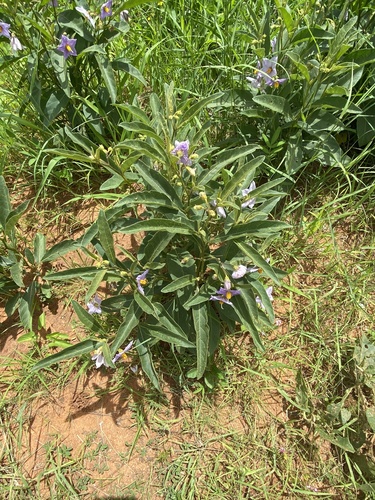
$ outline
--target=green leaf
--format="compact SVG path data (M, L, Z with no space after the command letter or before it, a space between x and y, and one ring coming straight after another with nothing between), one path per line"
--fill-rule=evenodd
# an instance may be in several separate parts
M37 265L41 263L46 251L46 240L44 235L39 233L37 233L34 238L34 251L33 258L34 256L34 261Z
M111 345L111 352L113 356L122 345L128 337L134 328L138 325L140 317L142 313L142 309L133 301L125 315L124 319L117 332L114 340Z
M139 342L137 342L136 347L137 352L138 352L142 368L156 389L161 392L158 378L153 364L150 348L148 342L152 339L148 334L146 329L140 327L138 337Z
M73 240L66 240L53 245L43 256L40 262L49 262L59 258L69 252L75 250L80 246L79 243Z
M5 229L6 221L12 208L10 202L9 192L4 178L1 174L0 179L0 223L4 231Z
M216 163L210 168L203 171L198 180L199 185L204 186L211 180L216 178L222 169L226 166L230 164L234 164L235 161L253 152L257 149L259 149L259 145L251 144L250 145L242 146L224 151L224 152L219 153L216 159Z
M146 183L154 190L164 194L172 200L178 208L182 208L182 204L174 189L163 175L155 170L151 169L142 162L138 162L135 166L136 169Z
M264 352L265 350L264 346L261 340L258 330L253 322L251 315L252 315L250 310L248 304L241 295L237 296L236 295L236 299L233 303L234 308L242 324L250 333L256 347L260 352Z
M147 157L159 162L162 164L168 163L168 158L165 152L160 151L157 147L152 145L145 141L138 139L128 139L119 143L115 147L119 149L129 149L134 150L139 153L141 153Z
M70 99L68 95L62 90L54 90L49 89L46 91L44 91L41 97L42 101L41 105L44 111L43 118L43 123L48 127L55 118L63 112L66 108L68 104Z
M176 205L174 205L170 197L163 193L158 191L147 191L143 192L139 192L133 193L122 198L115 206L116 207L139 205L141 204L146 206L158 208L158 207L162 206L179 209Z
M100 187L100 191L113 190L117 189L124 181L124 177L116 173L114 173L113 176L108 179L102 183Z
M95 57L97 61L104 81L112 102L114 104L117 99L117 89L114 72L111 63L107 57L96 53Z
M340 59L345 52L350 48L352 43L358 35L357 29L355 27L358 20L356 16L351 17L346 24L340 28L335 37L331 42L330 47L327 58L334 62Z
M153 138L164 150L165 145L163 140L155 131L151 126L147 125L142 122L122 122L118 125L126 130Z
M116 108L118 108L126 111L130 113L134 116L141 120L144 124L150 125L150 120L146 113L141 109L139 107L128 104L116 104Z
M331 434L318 427L316 427L316 429L318 433L322 438L344 450L351 453L355 453L355 449L347 437L339 436L335 434Z
M119 232L127 234L133 234L137 233L141 231L163 231L175 234L194 234L194 230L188 225L184 223L166 219L162 219L154 218L156 219L146 220L142 221L128 224L127 221L121 221L121 224L116 225L116 228Z
M99 239L101 244L110 263L114 265L116 264L116 256L114 247L114 243L113 236L104 211L100 210L97 222L98 223Z
M10 211L6 220L5 227L5 233L6 235L10 235L21 216L22 216L27 209L29 204L29 200L27 200L23 202L15 209Z
M33 315L36 303L35 302L36 290L36 286L35 282L32 282L27 289L24 294L20 297L19 308L19 313L21 322L25 330L32 330Z
M22 277L23 271L23 263L22 261L18 261L12 265L9 270L10 272L11 277L18 287L22 288L24 287L23 276Z
M76 356L81 356L84 354L94 351L100 344L98 341L88 339L65 349L56 354L54 354L38 362L33 366L31 367L31 371L35 371L46 368L52 365L61 361L69 359Z
M269 277L276 283L280 286L280 281L270 265L268 263L255 249L255 248L248 244L241 242L236 242L237 247L239 248L241 252L252 260L254 264L263 270L265 274Z
M371 407L366 409L366 417L369 424L373 432L375 432L375 408L373 407Z
M271 301L263 285L259 281L255 280L251 282L251 286L254 288L261 300L269 317L271 323L275 322L274 321L274 313Z
M100 285L104 280L107 273L107 269L100 269L96 274L91 283L89 288L86 293L85 298L85 302L88 302L92 296L96 293Z
M163 287L161 290L162 293L169 293L180 289L190 285L194 284L196 279L194 276L190 275L186 275L171 281L173 282Z
M244 237L250 239L254 237L265 238L282 230L291 227L287 224L279 221L268 220L266 221L252 221L247 223L239 224L234 226L229 230L227 234L219 236L216 241L227 241L233 239L237 239Z
M173 233L168 233L160 231L155 233L150 239L147 243L144 250L144 255L141 260L141 262L145 268L148 264L153 263L160 254L169 244L172 239L173 239L174 235Z
M260 156L251 160L251 161L240 167L232 177L225 185L221 194L221 199L226 200L229 196L234 191L238 190L238 186L239 186L243 183L250 173L252 173L257 167L263 163L265 156Z
M289 8L280 6L279 2L278 1L276 2L278 11L284 22L286 28L289 34L292 34L294 29L294 22Z
M280 113L288 120L291 118L291 110L288 101L284 97L276 95L262 94L264 95L258 95L253 97L253 101L261 106L271 110L275 112Z
M202 378L206 369L209 352L209 341L210 333L208 320L207 307L208 306L204 303L192 306L192 311L194 326L196 334L197 363L197 371L196 375L197 379Z
M308 69L306 65L301 62L300 57L298 53L291 52L287 52L286 54L296 66L297 68L301 73L307 82L310 82L310 74Z
M58 16L58 25L69 28L89 42L94 42L94 39L92 35L85 24L86 22L80 13L73 9L61 11ZM44 37L48 40L50 35L48 34ZM28 21L30 21L32 17L28 16ZM61 53L61 59L63 56Z
M102 337L106 336L106 332L102 328L100 324L96 321L93 314L89 314L79 303L74 300L72 302L74 310L80 320L87 329L94 333L99 333Z
M155 324L143 323L141 327L145 328L148 333L151 337L157 338L157 339L177 346L189 348L194 348L195 346L194 344L187 340L186 336L179 335L178 333L174 332L163 326Z
M146 86L147 82L139 70L131 64L124 59L116 59L112 61L112 63L113 69L122 71L127 73L135 78L139 81L144 85Z
M224 94L221 92L219 92L203 99L193 105L188 107L187 111L184 112L180 118L178 123L180 128L189 122L203 109L209 104L214 101L220 98Z
M75 268L57 272L48 273L45 277L46 280L56 281L59 280L80 279L78 278L85 279L93 279L97 272L98 268L94 266L90 267L83 267Z

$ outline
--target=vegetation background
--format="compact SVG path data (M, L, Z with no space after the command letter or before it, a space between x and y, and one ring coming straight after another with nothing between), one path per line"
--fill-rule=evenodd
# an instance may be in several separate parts
M0 25L10 24L11 35L0 35L0 138L1 143L0 226L1 402L0 493L5 498L146 498L183 499L373 498L375 489L374 444L375 417L374 266L375 9L371 1L255 1L168 0L153 3L113 1L111 15L100 20L101 2L40 1L0 3ZM154 328L152 350L142 351L142 338L119 369L96 367L89 354L99 346L110 363L112 353L97 342L110 331L114 354L136 327L115 303L122 277L137 274L152 223L132 232L120 225L124 215L136 218L140 199L147 206L150 220L168 219L182 231L183 214L205 214L198 195L189 206L183 193L178 221L162 193L157 197L154 190L180 193L178 183L204 191L227 211L225 223L212 204L206 227L213 230L207 260L223 282L223 269L212 264L216 238L232 229L226 224L250 224L254 220L235 218L241 202L235 189L255 179L257 206L248 216L274 225L261 228L250 260L264 272L257 272L253 301L259 324L219 306L220 336L209 338L216 348L193 355L173 313L150 312L173 328L173 341L163 329ZM193 175L170 152L176 142L189 139ZM77 56L64 59L56 49L64 32L77 39ZM103 301L104 316L89 315L84 307L97 290ZM131 291L144 315L152 306L137 295L135 279ZM132 264L122 268L111 253L116 246ZM209 278L200 291L207 300L217 287ZM271 85L261 65L275 57ZM146 176L146 166L161 165L159 177ZM183 232L175 247L195 247ZM238 254L224 266L228 274L241 259ZM241 281L244 290L255 286L250 273ZM96 25L75 9L78 5L88 10ZM255 304L255 292L260 294L267 312ZM272 305L264 289L274 286ZM151 272L157 275L162 249ZM132 371L141 356L149 361ZM16 35L23 50L13 44Z

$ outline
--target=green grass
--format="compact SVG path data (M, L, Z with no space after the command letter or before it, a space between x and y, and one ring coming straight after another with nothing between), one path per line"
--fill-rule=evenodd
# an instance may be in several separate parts
M88 428L78 453L67 443L68 435L60 432L46 434L38 444L43 453L39 472L30 476L27 463L34 452L26 438L40 408L53 408L57 392L63 395L78 382L96 377L89 357L34 374L29 371L34 362L50 351L49 339L39 334L32 343L15 343L12 337L23 333L16 320L2 323L2 347L12 346L1 359L0 444L0 496L12 500L34 498L159 498L167 500L335 498L340 499L373 498L375 478L372 441L375 423L369 417L375 409L373 370L375 359L371 354L363 362L358 346L375 345L375 261L375 198L373 141L359 147L356 136L356 114L351 114L346 123L348 130L342 144L350 159L345 164L323 165L309 161L295 176L282 203L275 210L275 216L291 225L279 239L267 243L271 262L288 273L281 286L273 291L277 328L264 334L265 354L256 353L250 336L237 333L224 337L216 358L220 378L215 390L181 377L179 354L161 349L155 366L162 373L164 396L157 395L142 374L134 378L126 367L82 394L94 414L104 399L109 402L111 425L121 441L121 418L127 418L129 436L115 456L120 473L105 476L113 458L110 442L95 429ZM265 29L263 19L269 9L273 31L280 21L272 2L174 0L132 9L130 36L118 46L141 71L150 85L145 89L135 82L124 89L124 101L137 95L146 110L150 90L162 96L165 84L174 81L179 102L189 97L205 97L217 91L243 89ZM45 130L31 128L34 118L31 108L25 108L22 122L4 120L0 126L0 144L3 152L0 169L12 186L11 195L17 205L27 189L40 197L19 224L21 242L29 242L35 230L68 236L80 226L79 213L74 213L82 198L107 196L98 189L104 175L95 168L64 162L46 175L50 157L43 158L40 149L52 139ZM212 142L230 140L242 130L236 109L229 106L218 113L213 109L202 111L197 127L209 114L213 121ZM8 82L0 103L7 111L16 112L26 93L13 88L5 67L0 82ZM375 70L371 64L358 92L356 103L371 109ZM83 294L81 285L58 285L54 296L61 306ZM373 8L369 2L354 2L352 7L367 23L369 32L373 31ZM282 160L275 149L268 149L265 176L279 174ZM305 5L296 0L290 9L302 18L316 7L316 1ZM326 10L343 5L331 1ZM80 337L78 326L74 323L76 337Z

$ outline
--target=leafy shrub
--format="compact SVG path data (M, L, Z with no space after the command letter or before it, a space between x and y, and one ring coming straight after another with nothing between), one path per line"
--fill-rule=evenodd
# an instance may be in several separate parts
M34 369L46 367L57 361L95 349L97 364L114 367L116 352L136 332L136 347L143 369L155 386L160 388L153 362L153 346L166 342L176 351L190 368L186 375L199 379L205 376L208 384L215 369L214 356L222 337L228 330L236 331L239 325L250 334L257 349L263 349L260 331L271 328L274 320L272 305L272 287L266 287L264 277L278 283L283 273L272 267L262 255L271 241L287 225L268 217L281 195L273 189L281 180L277 179L257 187L253 180L257 169L264 160L257 145L251 144L221 151L216 148L199 147L204 131L208 129L209 123L194 127L199 110L220 96L213 96L191 106L177 108L172 85L166 85L164 107L155 94L151 96L152 118L135 106L128 108L137 120L121 125L135 136L114 146L138 155L132 170L140 191L120 196L114 206L100 213L97 221L76 244L85 249L90 242L96 251L90 253L99 262L96 266L72 269L48 274L45 278L50 281L80 278L91 281L86 300L95 295L93 302L88 303L89 311L74 301L74 308L79 318L92 334L89 339L38 362ZM142 242L137 250L114 245L113 233L141 235ZM122 320L116 332L106 330L93 313L117 314ZM110 282L115 294L103 300L95 294L102 281Z

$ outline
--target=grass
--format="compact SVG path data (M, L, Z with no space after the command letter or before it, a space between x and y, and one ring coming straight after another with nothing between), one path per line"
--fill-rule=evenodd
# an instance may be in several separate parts
M79 337L79 326L66 317L58 326L49 322L32 343L20 343L15 340L24 332L14 317L2 323L0 426L3 441L0 447L0 497L16 500L30 498L105 498L185 500L298 499L308 497L347 499L374 498L373 433L375 429L374 382L373 378L375 333L374 231L375 195L372 142L359 148L355 133L355 114L349 119L345 147L350 159L345 164L319 165L314 161L301 169L275 215L291 227L268 247L271 263L289 272L281 287L273 290L277 328L264 334L265 354L257 353L248 334L230 333L222 342L217 354L218 384L214 389L180 376L179 354L161 350L157 368L163 375L163 397L156 393L141 375L133 375L128 364L109 379L105 371L93 371L89 357L34 374L29 371L35 360L51 350L52 334L64 334L64 328L72 327L74 336ZM244 86L243 76L252 71L251 61L263 38L265 16L268 9L276 29L279 22L273 3L176 0L133 9L129 39L118 44L146 77L150 87L145 89L133 82L124 91L129 99L136 96L146 104L150 89L162 96L164 83L174 80L179 101ZM52 138L45 130L31 129L26 122L3 122L0 126L0 143L4 153L0 168L12 186L11 195L16 206L28 189L39 198L20 223L22 241L30 243L36 228L50 237L69 236L84 225L81 199L91 197L98 207L106 196L99 188L104 173L82 163L62 162L48 174L49 157L41 158L40 147ZM235 110L228 106L219 112L203 111L197 126L210 114L215 126L210 137L219 143L241 129ZM72 298L83 297L82 284L59 285L55 291L60 320ZM358 104L372 103L373 66L361 87ZM8 83L0 104L9 111L17 111L17 91ZM278 152L270 148L266 156L274 174L281 173ZM317 5L295 1L292 10L302 16ZM372 6L362 2L361 16L371 24ZM31 124L34 115L28 108L25 117ZM352 6L360 11L361 1ZM50 322L55 317L46 310Z

